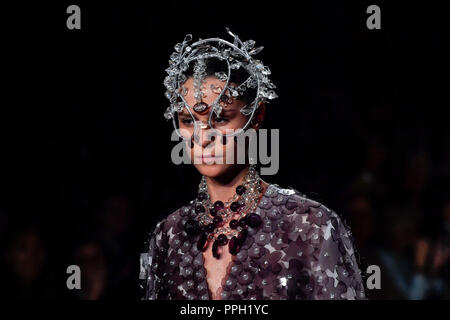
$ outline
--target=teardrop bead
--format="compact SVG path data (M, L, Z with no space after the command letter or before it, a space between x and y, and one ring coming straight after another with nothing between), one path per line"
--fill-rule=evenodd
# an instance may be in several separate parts
M205 243L206 245L207 236L204 232L203 234L201 234L197 242L197 249L200 251L204 251L206 248Z
M235 255L240 251L240 244L237 238L237 237L233 236L229 241L229 250L230 254Z
M218 244L219 246L223 246L227 244L228 243L228 239L225 234L220 234L217 238Z
M246 229L244 229L239 233L237 238L240 244L243 244L244 243L246 239L248 234L248 230Z

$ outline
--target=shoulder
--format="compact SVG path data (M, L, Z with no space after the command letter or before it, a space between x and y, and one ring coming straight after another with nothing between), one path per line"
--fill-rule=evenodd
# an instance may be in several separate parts
M193 215L192 200L184 205L173 211L166 216L158 220L156 224L152 230L149 234L149 239L155 239L158 243L162 240L169 240L178 234L184 233L184 223Z
M259 208L263 209L264 213L269 220L280 220L279 224L281 228L293 233L292 237L301 234L304 239L311 237L314 242L321 240L328 240L331 236L334 240L339 237L348 238L351 234L350 229L341 216L331 209L318 201L309 198L297 190L290 188L283 188L275 184L271 184L266 191L265 195L261 201Z
M271 211L269 209L281 211L285 215L304 215L310 221L319 225L323 223L325 219L335 219L340 220L340 217L332 210L323 204L315 200L309 198L304 194L292 188L282 188L275 184L271 184L266 191L265 195L261 201L260 208Z
M305 265L309 266L311 275L318 279L327 291L327 295L316 293L317 298L337 298L360 299L365 297L361 272L359 268L358 254L354 246L354 241L349 227L340 215L320 202L310 199L298 191L291 189L283 189L276 185L271 185L271 189L267 190L265 198L265 210L260 210L261 214L266 216L265 220L272 227L267 231L272 231L277 238L281 238L280 242L272 242L275 249L285 248L285 260L297 259L300 255Z

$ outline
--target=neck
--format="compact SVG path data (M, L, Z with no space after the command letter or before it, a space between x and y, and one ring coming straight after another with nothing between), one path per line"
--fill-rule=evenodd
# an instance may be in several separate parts
M232 197L235 193L236 187L241 184L250 167L246 166L244 167L236 167L234 173L225 177L213 177L215 178L206 177L206 182L208 189L209 195L212 203L219 200L225 202Z

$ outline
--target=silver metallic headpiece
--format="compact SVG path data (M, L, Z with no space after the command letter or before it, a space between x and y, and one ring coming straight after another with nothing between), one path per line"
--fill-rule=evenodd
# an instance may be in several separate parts
M187 108L189 112L189 105L184 98L186 94L186 89L183 85L187 78L185 74L189 67L190 63L194 62L193 74L194 86L194 97L197 103L194 107L194 111L201 112L206 106L201 104L202 93L201 89L206 72L205 59L215 58L225 62L228 67L227 72L216 72L215 76L225 83L224 87L216 91L212 88L213 92L220 93L211 105L212 109L209 118L210 123L213 112L218 117L223 109L220 103L223 94L228 91L233 97L239 97L249 88L256 89L255 99L240 110L242 114L249 117L248 121L242 129L246 129L260 103L277 98L277 94L273 91L277 87L267 78L271 73L270 69L261 62L253 57L262 50L263 46L255 47L255 40L241 41L238 36L226 28L227 32L234 38L233 43L217 38L200 39L196 42L189 45L192 39L192 34L187 34L182 43L178 43L174 46L175 51L170 55L169 67L165 70L168 74L163 81L166 88L165 96L171 102L164 115L166 119L171 119L175 122L174 114ZM243 68L248 72L248 78L237 87L229 83L232 71Z

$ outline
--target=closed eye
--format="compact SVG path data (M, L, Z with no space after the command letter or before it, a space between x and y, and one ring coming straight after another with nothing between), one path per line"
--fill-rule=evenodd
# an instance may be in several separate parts
M222 124L227 123L229 120L226 118L222 117L218 117L214 119L214 122Z
M181 122L185 125L189 125L193 124L193 120L188 118L184 118L186 119L181 119Z

